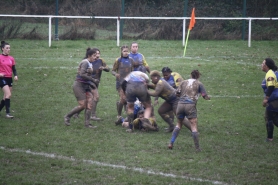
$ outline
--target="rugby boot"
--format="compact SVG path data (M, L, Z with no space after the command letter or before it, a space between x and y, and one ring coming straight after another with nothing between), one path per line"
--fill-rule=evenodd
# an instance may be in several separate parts
M64 122L66 126L70 126L70 116L69 118L66 114L66 116L64 116Z
M168 149L172 149L171 150L173 149L173 145L174 144L170 143L169 142Z
M92 116L90 119L94 121L100 121L102 119L95 116Z
M13 119L15 117L13 116L8 113L7 115L6 113L6 118Z
M131 129L127 129L126 132L131 133L134 131Z
M169 128L164 132L170 133L174 130L175 126L173 125L169 126Z
M119 116L115 122L115 124L116 126L122 124L123 121L121 120L123 119L120 115L120 118Z
M70 118L75 114L79 114L81 110L82 111L84 109L78 106L77 106L73 108L68 114L64 116L64 121L65 125L70 126Z
M91 129L97 128L97 126L93 126L92 124L88 124L84 126L87 128L93 128Z

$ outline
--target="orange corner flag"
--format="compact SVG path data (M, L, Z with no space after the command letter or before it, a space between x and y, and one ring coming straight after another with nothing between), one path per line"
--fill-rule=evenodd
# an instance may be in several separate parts
M195 8L193 8L191 16L191 18L189 26L189 30L190 30L194 27L195 23Z

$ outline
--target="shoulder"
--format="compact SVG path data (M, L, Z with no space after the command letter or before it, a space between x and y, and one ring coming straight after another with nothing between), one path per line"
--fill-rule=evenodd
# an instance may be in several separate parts
M164 81L166 80L161 79L160 79L157 84L161 85L168 82Z
M134 62L134 59L133 58L129 56L129 60L132 62Z
M172 76L181 78L181 75L180 74L176 72L172 72L171 74Z
M274 72L271 70L269 70L266 74L265 80L266 79L268 81L272 81L276 76Z
M117 63L121 61L121 57L119 57L115 59L115 63Z
M90 62L86 59L84 59L79 63L79 67L80 66L88 65L89 63Z
M12 60L14 60L14 57L9 55L7 56Z

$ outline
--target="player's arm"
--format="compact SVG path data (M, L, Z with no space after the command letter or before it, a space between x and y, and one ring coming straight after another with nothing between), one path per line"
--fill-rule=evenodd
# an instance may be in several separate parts
M148 73L150 73L150 69L148 63L146 61L144 56L142 54L143 64L145 67Z
M110 70L109 66L107 65L103 59L100 60L102 60L102 64L101 69L106 72L109 72Z
M134 62L133 58L129 57L129 61L130 60L132 64L131 69L131 71L134 71L135 66L136 68L135 60Z
M18 79L16 68L15 65L15 61L13 57L12 62L12 69L14 76L14 80L17 81Z
M149 79L148 75L142 72L143 73L138 74L143 78L144 78L146 83L149 83Z
M147 87L151 89L155 89L156 85L151 83L149 83L148 82Z
M210 100L210 98L207 93L203 84L201 82L199 85L199 92L205 100Z
M164 87L162 83L158 83L156 86L154 91L152 91L148 90L148 93L150 96L159 97L161 93L162 92Z
M117 58L116 61L114 63L112 71L111 70L112 75L116 77L117 79L119 77L118 70L119 65L118 60Z
M83 79L94 82L94 83L98 83L99 81L100 80L93 78L90 74L89 76L87 71L88 67L88 62L82 62L80 65L80 70L79 74Z

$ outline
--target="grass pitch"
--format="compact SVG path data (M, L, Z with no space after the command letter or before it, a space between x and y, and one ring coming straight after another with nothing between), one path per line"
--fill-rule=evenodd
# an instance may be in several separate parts
M252 47L248 48L247 41L201 41L189 40L186 57L182 57L183 53L183 48L180 41L147 41L139 40L139 51L144 54L151 70L160 70L166 66L179 73L186 79L193 69L198 69L202 74L201 79L211 97L211 101L206 101L200 98L198 102L198 126L200 134L200 145L203 152L195 153L193 141L189 131L183 128L176 140L173 151L166 148L172 134L163 132L166 123L159 117L155 106L155 112L160 131L156 132L144 133L137 131L131 134L126 132L122 127L114 125L116 114L116 102L118 98L115 88L115 79L112 74L103 72L100 87L100 98L97 113L103 120L99 122L92 122L97 128L92 130L84 128L84 118L72 119L71 126L66 127L63 122L63 116L74 107L77 103L72 91L72 85L75 77L78 64L85 55L86 47L98 47L101 51L101 56L111 68L115 60L120 54L120 48L116 46L116 41L107 40L89 41L84 40L74 41L62 41L52 42L52 48L48 47L48 41L14 40L5 40L11 44L11 54L16 59L19 81L14 83L11 105L13 120L6 119L2 110L0 118L0 184L7 184L268 184L276 184L278 179L277 174L277 160L278 143L276 138L278 133L274 130L274 141L270 143L265 143L266 131L263 116L265 111L262 106L263 92L260 85L265 73L261 71L260 66L265 57L271 57L278 63L277 42L263 41L252 41ZM122 40L121 45L130 44L132 40Z

